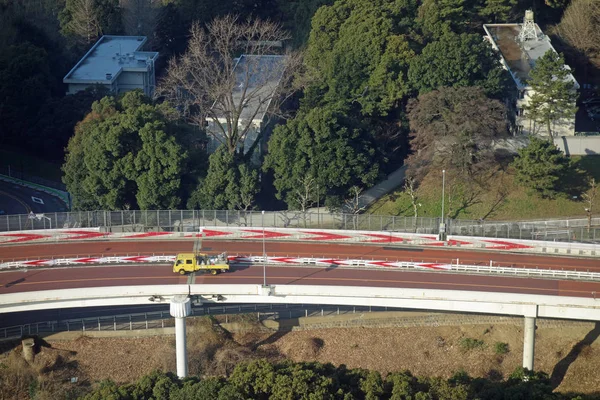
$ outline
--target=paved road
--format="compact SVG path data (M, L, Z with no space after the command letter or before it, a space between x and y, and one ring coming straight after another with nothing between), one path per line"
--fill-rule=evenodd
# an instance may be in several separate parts
M420 272L348 269L328 267L267 267L267 282L274 284L297 284L419 288L539 294L562 296L593 297L600 292L600 282L588 282L475 275L452 274L440 272ZM173 274L170 265L131 265L126 267L118 266L97 266L38 269L0 273L0 294L55 289L116 286L171 284L186 284L189 277ZM309 249L302 243L270 243L266 251L271 255L295 255L326 257L358 257L395 260L419 259L437 261L460 258L461 262L488 263L490 255L482 252L447 250L403 249L374 246L336 245L311 245ZM0 256L4 258L22 256L24 251L29 258L57 255L63 256L86 253L95 255L131 253L149 254L162 252L172 254L178 251L192 251L193 242L157 242L110 243L104 242L55 245L31 245L0 248ZM596 260L529 256L510 254L495 254L501 264L525 267L590 269L598 264ZM263 278L261 266L236 266L232 272L216 276L198 275L194 277L195 283L226 284L261 284ZM242 254L262 254L262 243L213 242L205 241L204 248L213 252L236 249Z
M6 215L15 214L27 214L32 211L35 213L56 212L68 211L66 205L59 198L49 194L26 187L0 180L0 208Z
M597 259L585 258L574 258L511 253L493 253L471 250L391 246L350 244L329 244L289 242L266 242L266 254L272 256L366 259L401 261L455 263L458 258L461 264L478 265L490 265L490 259L494 266L503 267L558 269L563 269L600 272L600 263ZM194 241L181 241L157 240L151 241L112 242L108 241L18 245L10 246L0 246L0 261L5 262L21 259L31 259L68 258L90 256L160 255L173 255L179 252L192 252L194 247ZM262 255L262 241L219 241L203 240L203 251L214 254L225 251L230 255Z
M466 275L440 273L372 270L361 270L321 267L276 267L268 266L266 270L267 284L343 286L357 286L477 291L583 297L593 298L600 290L600 282L580 282L576 281ZM0 294L59 289L115 286L187 284L188 277L172 273L171 265L133 265L126 268L115 266L59 268L21 272L8 272L0 274ZM195 275L195 284L261 284L263 280L263 270L261 266L235 267L231 272L215 276L209 275Z

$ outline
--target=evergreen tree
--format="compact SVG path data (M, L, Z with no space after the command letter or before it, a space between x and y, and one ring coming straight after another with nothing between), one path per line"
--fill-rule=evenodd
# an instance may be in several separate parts
M574 81L571 78L571 71L565 67L563 56L550 49L544 55L537 60L529 75L528 85L532 87L533 93L530 97L528 103L524 108L528 117L544 126L549 137L554 141L553 127L564 118L573 118L577 110L576 104L577 94Z
M555 146L550 141L532 136L528 145L518 151L517 156L511 165L516 171L515 181L526 188L531 189L543 196L551 198L556 196L560 192L559 184L560 180L570 169L570 160Z
M372 142L362 126L352 119L345 116L345 112L330 108L314 108L307 113L299 115L285 125L281 125L276 128L269 142L269 153L265 160L264 169L273 171L277 198L286 201L290 209L302 209L305 188L309 185L314 193L317 186L322 190L327 188L326 204L333 207L339 206L352 186L364 187L373 184L379 173L379 167ZM313 196L311 201L316 201L317 197ZM312 183L305 178L312 178Z
M132 91L117 99L109 96L93 103L92 110L77 127L75 134L69 142L63 170L65 174L63 180L73 197L73 207L80 210L99 209L116 210L128 207L135 209L177 208L181 200L180 183L188 158L187 153L180 144L181 130L172 119L174 111L166 105L154 105L139 91Z

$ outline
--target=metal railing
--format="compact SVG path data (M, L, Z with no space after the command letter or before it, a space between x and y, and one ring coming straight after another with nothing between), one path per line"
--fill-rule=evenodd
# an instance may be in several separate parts
M32 219L26 214L0 216L0 231L17 231L64 228L97 228L111 232L146 232L150 231L197 232L200 227L212 227L235 226L254 228L267 227L383 231L406 232L429 234L437 234L441 218L417 217L405 217L385 215L287 211L265 212L264 215L259 211L197 210L123 210L121 211L93 211L45 213L42 219ZM600 217L593 217L590 222L587 218L559 219L528 221L494 221L451 219L446 220L448 235L560 241L572 241L595 242L600 240Z
M46 335L61 332L79 332L83 334L87 332L120 331L142 330L174 327L174 320L168 311L154 311L152 312L83 318L38 322L0 328L0 339L11 339L34 335ZM232 305L201 307L192 307L192 316L198 317L210 315L230 315L256 313L256 321L261 321L269 319L292 318L337 315L361 312L387 311L388 307L353 306L266 304L245 304L243 305Z

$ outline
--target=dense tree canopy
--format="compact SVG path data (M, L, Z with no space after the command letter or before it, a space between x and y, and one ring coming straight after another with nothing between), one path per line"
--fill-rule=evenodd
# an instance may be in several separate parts
M439 399L466 400L470 399L491 400L527 399L536 400L567 400L584 399L576 394L563 394L553 391L548 376L540 372L534 373L518 368L507 380L496 381L480 378L472 378L464 373L456 373L451 379L416 377L409 372L394 372L382 377L378 372L358 369L349 369L344 366L335 367L331 364L285 362L273 365L265 360L238 363L229 378L203 378L192 377L181 381L172 374L155 372L131 384L118 385L110 381L102 382L82 400L134 400L159 399L182 400L242 400L246 399L261 400L348 400L352 399L381 400L391 400L412 399L416 400Z
M414 22L410 16L415 14L415 3L409 0L383 1L348 0L350 1L336 1L333 5L321 7L314 16L306 56L308 72L316 83L312 88L316 93L309 93L308 98L317 104L336 103L345 106L359 104L363 115L386 115L410 90L406 77L409 61L415 54L406 35Z
M409 80L421 94L445 86L477 86L482 87L487 95L500 98L508 87L508 79L506 71L502 68L488 41L483 41L480 34L464 34L446 33L437 40L426 45L422 52L411 61L408 76Z
M19 44L13 45L0 51L0 121L2 125L0 136L0 143L5 142L15 143L24 138L31 127L33 120L45 101L50 97L53 79L48 66L48 58L45 50L30 43L26 42Z
M565 176L571 169L570 161L551 141L532 136L528 145L520 150L512 165L516 172L516 181L526 188L530 189L544 197L554 197L562 191L559 185L561 178Z
M178 128L173 119L174 111L165 104L154 106L139 91L127 92L121 99L106 97L92 105L92 112L77 126L75 134L69 143L63 168L65 175L63 179L73 197L73 208L78 209L104 209L111 210L127 208L137 209L176 208L181 202L180 183L187 160L187 153L177 140Z
M118 0L66 0L65 5L59 16L60 25L62 34L76 43L85 46L87 46L96 41L98 37L104 34L119 34L122 30L120 9Z
M290 209L301 209L301 202L298 190L302 196L308 178L313 179L315 190L317 185L325 192L327 204L337 207L352 186L366 187L373 184L379 173L379 163L374 157L375 151L368 134L360 124L346 116L343 111L330 108L321 108L317 107L276 128L269 143L269 153L266 158L264 168L274 172L274 185L277 191L277 197L286 201ZM318 200L313 196L311 203Z
M248 162L241 162L232 154L227 151L225 147L221 147L209 157L209 166L207 175L200 183L187 204L188 208L198 208L220 210L248 210L254 208L257 194L259 190L258 171Z
M409 119L412 134L411 145L413 154L409 160L410 171L418 178L423 176L432 167L436 167L456 170L462 176L472 176L485 163L493 160L492 141L506 132L506 108L500 101L487 98L481 88L473 87L459 87L457 88L442 88L422 95L417 99L409 103Z

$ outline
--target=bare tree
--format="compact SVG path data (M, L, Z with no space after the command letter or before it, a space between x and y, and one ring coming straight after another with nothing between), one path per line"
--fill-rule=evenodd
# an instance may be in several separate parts
M180 58L171 60L165 77L159 85L156 95L164 98L176 106L189 122L202 127L211 122L208 132L217 143L224 145L230 153L244 152L244 145L255 146L260 137L253 137L250 144L245 141L250 131L256 128L256 119L264 115L267 119L279 105L292 86L294 72L300 64L299 55L290 53L282 55L281 45L288 36L278 24L268 21L257 20L239 21L238 17L230 15L214 19L205 29L197 22L191 28L188 49Z
M352 214L353 228L354 230L358 229L358 214L365 210L367 206L361 206L360 201L360 194L362 193L363 189L357 186L352 186L349 191L350 196L345 202L344 210Z
M120 0L119 5L121 9L122 22L124 31L127 35L144 36L152 38L160 17L161 7L161 0Z
M102 30L94 0L74 0L71 15L72 16L71 20L68 24L68 30L81 42L86 45L87 45L95 41L102 34Z
M408 105L410 127L412 132L411 145L413 152L407 163L409 172L418 180L422 179L432 168L454 170L470 180L475 179L477 175L488 168L480 168L493 158L493 140L506 133L506 110L504 105L497 100L487 98L481 88L471 87L443 88L421 95L415 100L411 100Z
M598 194L598 188L596 180L592 177L589 181L589 189L584 193L582 195L583 200L585 201L587 206L585 209L587 215L588 221L588 234L591 228L592 220L593 210L597 194Z
M295 201L299 207L303 215L304 223L304 227L308 226L307 225L307 210L310 206L314 204L314 190L316 186L315 179L309 175L305 175L305 176L299 179L299 183L297 188L294 193Z
M405 177L404 188L405 192L409 195L413 207L414 217L413 229L414 229L416 233L417 226L418 214L418 207L421 205L418 201L416 186L416 180L411 176Z
M592 62L600 66L600 28L600 3L596 0L573 0L566 10L559 24L556 28L556 32L559 36L573 47L579 51Z

